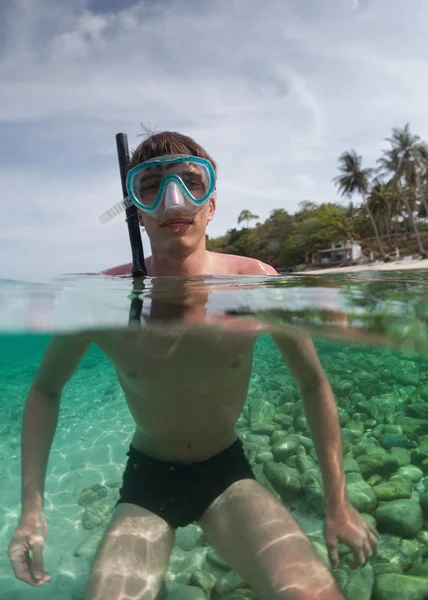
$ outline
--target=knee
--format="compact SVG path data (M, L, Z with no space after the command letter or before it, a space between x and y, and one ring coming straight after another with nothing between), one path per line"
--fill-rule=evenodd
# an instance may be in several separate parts
M343 595L342 595L334 582L332 582L322 587L306 587L292 586L279 590L272 596L272 600L345 600Z

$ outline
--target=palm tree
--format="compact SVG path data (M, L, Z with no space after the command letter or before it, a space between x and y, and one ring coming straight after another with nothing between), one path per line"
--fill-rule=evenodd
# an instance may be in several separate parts
M395 208L394 202L395 198L393 192L392 187L378 179L374 179L370 193L367 199L370 209L374 217L378 218L379 223L386 232L388 239L388 243L392 246L391 229L393 207Z
M238 218L238 224L239 224L243 221L247 221L247 228L248 230L250 220L258 219L260 218L259 216L254 214L249 210L245 209L246 210L242 210Z
M420 158L420 164L421 170L420 179L421 191L420 200L424 207L424 211L425 217L428 217L428 145L424 142L418 146L418 151Z
M339 158L339 169L341 174L333 179L342 196L346 196L350 199L355 192L360 194L363 200L363 206L371 223L375 236L379 251L384 261L388 260L381 244L377 227L374 218L367 201L367 197L370 183L370 178L374 169L362 168L362 157L356 153L353 149L343 153Z
M391 175L391 185L397 190L398 194L404 205L411 225L414 232L419 252L423 257L427 257L428 255L423 247L414 213L418 208L419 201L420 177L420 170L421 158L419 149L420 145L420 140L419 136L411 134L409 130L409 123L407 123L403 129L393 128L391 138L385 139L391 144L391 148L387 150L383 150L383 155L378 161L381 173Z

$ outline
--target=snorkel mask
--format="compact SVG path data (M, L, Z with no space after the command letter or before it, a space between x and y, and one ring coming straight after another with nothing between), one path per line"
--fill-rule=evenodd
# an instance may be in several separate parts
M100 216L101 223L106 223L133 204L144 213L157 220L162 220L177 213L181 216L195 216L216 192L215 186L216 182L215 170L209 160L187 155L167 155L148 160L130 170L126 177L126 186L127 196ZM175 166L175 173L168 172Z

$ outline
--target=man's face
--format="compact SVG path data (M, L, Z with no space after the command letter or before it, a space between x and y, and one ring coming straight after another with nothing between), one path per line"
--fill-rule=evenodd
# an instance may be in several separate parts
M200 243L201 238L205 239L206 225L213 218L216 206L215 198L211 197L199 210L188 212L175 206L173 211L165 210L165 206L159 206L159 212L155 218L149 214L138 210L139 222L145 227L153 249L164 252L175 252L190 251ZM198 181L198 174L192 169L192 165L188 163L177 163L169 165L163 165L150 170L150 176L141 180L141 193L148 194L153 193L159 185L162 178L165 174L175 174L179 175L192 194L198 198L198 185L203 186L203 181Z

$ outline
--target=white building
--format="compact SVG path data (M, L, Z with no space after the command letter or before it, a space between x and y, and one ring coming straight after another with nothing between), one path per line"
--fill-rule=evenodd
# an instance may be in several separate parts
M363 257L362 246L357 242L348 240L336 243L332 243L330 248L321 250L312 255L312 264L327 264L338 263L348 261L354 261Z

